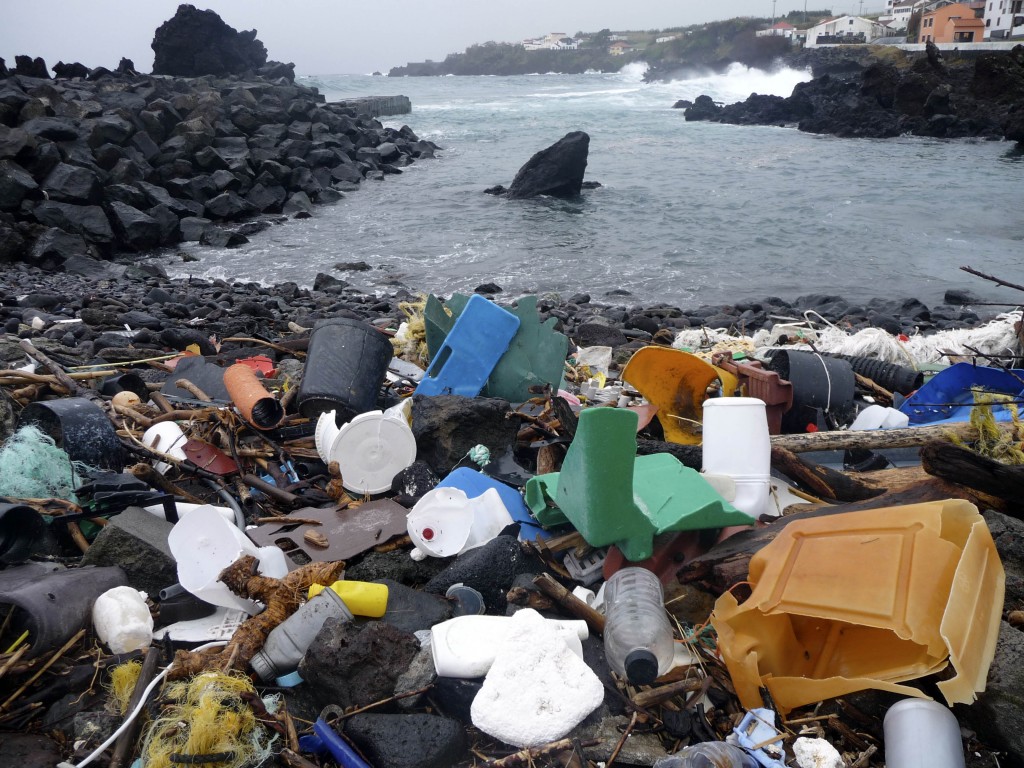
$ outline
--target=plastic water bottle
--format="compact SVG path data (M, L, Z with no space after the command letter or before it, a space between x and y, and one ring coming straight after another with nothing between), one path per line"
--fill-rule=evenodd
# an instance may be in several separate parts
M902 700L888 709L883 721L886 765L895 768L965 768L965 758L958 720L949 708L935 701L915 698Z
M655 763L653 768L760 768L757 760L742 749L734 745L722 742L706 742L690 746L673 755L660 759Z
M325 589L306 603L268 634L264 647L249 661L252 668L263 681L271 681L296 670L303 656L328 618L338 617L345 622L353 620L353 616L341 598L331 589Z
M624 676L633 684L649 684L670 669L674 655L674 644L672 630L665 611L661 583L655 574L643 568L627 567L616 572L606 583L604 595L606 623L604 633L604 645L607 661L612 670Z

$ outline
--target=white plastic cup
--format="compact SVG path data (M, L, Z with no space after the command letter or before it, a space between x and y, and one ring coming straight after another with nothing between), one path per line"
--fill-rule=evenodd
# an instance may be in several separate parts
M702 452L703 472L730 475L736 477L769 476L771 467L771 446L765 404L761 399L745 397L708 398L703 404L703 431Z
M146 430L142 437L142 443L148 447L183 461L187 458L183 448L188 439L178 424L172 421L156 423ZM164 474L172 467L167 462L156 461L153 466L160 474Z
M220 515L213 506L194 510L182 518L171 531L168 537L169 548L176 561L179 581L182 587L200 599L213 605L245 611L252 616L261 610L259 603L236 596L219 579L219 573L243 555L252 555L260 560L259 572L265 576L280 578L287 575L288 567L283 552L275 546L259 548L240 530Z
M959 723L949 708L933 700L909 698L898 702L887 711L883 721L885 760L888 768L965 768L965 761Z

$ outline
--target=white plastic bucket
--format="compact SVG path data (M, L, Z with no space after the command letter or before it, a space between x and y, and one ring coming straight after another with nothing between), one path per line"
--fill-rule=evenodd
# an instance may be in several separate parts
M502 529L511 524L513 520L496 489L489 488L480 496L470 499L458 488L445 487L435 489L425 494L410 512L407 518L407 530L416 548L422 552L435 557L445 557L452 556L482 545L496 537Z
M183 461L187 458L182 448L188 439L176 422L168 421L155 424L146 430L142 437L142 443L148 447ZM154 468L163 475L172 467L168 463L159 461L154 463Z
M236 596L218 578L221 571L246 553L260 559L259 572L265 576L279 578L287 574L288 568L283 551L274 546L259 548L240 530L221 516L213 506L194 510L182 518L171 531L168 537L169 548L176 561L178 578L182 587L200 599L213 605L245 611L252 616L261 610L259 603Z
M343 485L347 490L362 494L380 494L390 490L395 475L412 464L416 457L416 443L415 438L402 410L390 409L388 413L373 411L358 415L336 432L324 461L338 463ZM332 431L326 425L322 431L318 421L317 431L318 451L322 441L326 441ZM333 415L329 424L333 425Z
M764 401L756 398L738 397L707 398L703 404L703 440L702 444L703 472L729 475L734 477L769 476L771 466L771 445Z

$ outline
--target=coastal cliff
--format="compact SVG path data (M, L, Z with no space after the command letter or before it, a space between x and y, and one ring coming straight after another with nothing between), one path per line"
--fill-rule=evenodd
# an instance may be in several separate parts
M942 54L932 45L925 55L904 54L894 49L885 49L885 58L875 57L862 70L856 61L836 68L797 86L789 98L754 94L743 102L720 107L709 96L700 96L686 111L686 120L703 120L742 125L795 125L802 131L860 138L887 138L905 134L943 138L976 137L1024 142L1024 46L1016 46L1012 51L981 54L970 59Z

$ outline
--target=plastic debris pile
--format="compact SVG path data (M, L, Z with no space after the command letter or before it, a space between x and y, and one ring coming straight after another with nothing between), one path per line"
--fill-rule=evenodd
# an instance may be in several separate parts
M1022 561L1006 560L1003 533L1019 534L1018 465L988 462L1020 456L1024 371L1002 361L1022 351L1012 315L970 332L903 340L876 329L849 334L831 324L788 320L748 338L702 328L630 350L579 346L540 317L535 296L508 306L459 294L403 303L400 316L370 322L334 316L272 339L235 338L150 359L65 367L27 339L10 339L25 357L0 373L3 397L15 421L0 443L0 740L36 738L59 765L356 766L536 765L741 766L964 766L964 754L1013 756L1014 737L1003 684L991 688L989 673L1020 642Z

